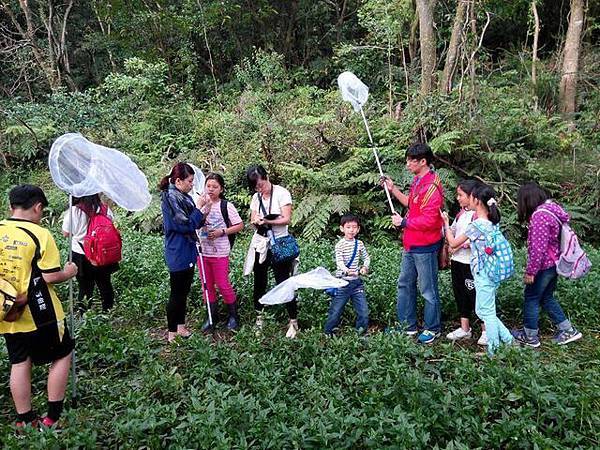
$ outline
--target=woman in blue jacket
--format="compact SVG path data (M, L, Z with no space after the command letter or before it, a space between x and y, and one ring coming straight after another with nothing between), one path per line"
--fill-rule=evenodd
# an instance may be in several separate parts
M159 185L161 192L161 207L163 219L165 258L170 274L170 295L167 307L168 341L172 342L177 336L188 337L191 333L185 326L186 302L194 276L194 268L197 258L196 244L197 240L196 230L201 227L204 217L201 211L206 202L205 196L198 196L196 204L189 194L193 187L194 173L192 167L184 163L178 163L172 168L171 173L162 179Z

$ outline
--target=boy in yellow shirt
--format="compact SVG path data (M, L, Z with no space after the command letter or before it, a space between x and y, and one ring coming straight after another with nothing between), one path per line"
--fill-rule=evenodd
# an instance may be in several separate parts
M0 334L4 335L11 364L10 387L18 418L16 426L20 428L30 424L36 427L38 419L31 406L31 364L50 364L48 376L48 415L40 419L43 426L55 425L61 415L70 365L70 359L74 344L65 323L65 313L52 285L75 277L78 268L72 263L67 263L61 271L60 264L60 255L55 242L49 231L39 225L44 209L49 203L40 187L29 185L20 185L12 189L9 194L11 218L0 222L0 277L11 284L19 295L27 294L27 302L17 316L16 321L0 321Z

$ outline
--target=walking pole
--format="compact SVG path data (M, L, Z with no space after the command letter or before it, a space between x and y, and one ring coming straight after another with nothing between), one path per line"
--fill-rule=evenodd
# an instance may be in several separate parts
M203 258L202 250L200 241L200 237L198 234L198 241L196 245L197 246L198 256L197 260L199 268L201 281L203 287L203 291L204 297L206 301L206 308L207 308L209 324L213 327L213 323L212 316L209 301L208 291L205 274L205 268Z
M71 393L71 406L76 409L77 406L77 389L76 385L77 383L76 360L76 346L74 346L71 358L71 374L72 378ZM73 263L73 253L72 249L73 237L73 215L72 211L73 203L73 196L69 194L69 257L68 259L69 263ZM71 333L73 333L73 339L75 339L74 305L73 294L73 279L72 276L69 280L69 299L70 323Z

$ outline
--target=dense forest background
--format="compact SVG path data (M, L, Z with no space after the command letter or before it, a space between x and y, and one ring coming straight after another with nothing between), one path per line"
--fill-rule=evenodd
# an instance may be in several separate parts
M63 133L79 131L91 140L127 153L147 175L155 199L146 211L133 214L114 209L124 240L124 259L113 277L117 298L110 314L101 313L98 303L71 316L77 343L78 402L68 401L59 430L29 430L26 436L15 437L13 405L6 375L0 385L0 438L3 448L316 448L425 448L460 449L600 448L599 307L600 263L600 0L0 0L0 210L6 212L7 191L19 181L41 184L51 201L43 224L51 229L66 261L68 243L61 235L59 217L67 207L67 195L53 185L46 162L51 143ZM515 249L516 274L498 288L497 312L507 326L521 326L523 304L524 230L516 218L516 192L522 181L538 180L567 208L594 266L588 276L576 282L560 279L555 295L584 338L565 347L552 344L553 323L543 314L540 349L508 347L489 359L472 340L419 345L401 333L382 332L395 324L396 282L401 255L362 120L340 97L335 79L350 69L371 88L366 112L385 171L405 188L411 180L404 163L405 148L414 141L427 141L435 151L435 165L444 180L448 208L454 213L454 186L461 177L479 177L498 190L503 224ZM190 295L188 321L194 336L171 345L166 342L165 313L170 281L164 262L157 183L177 160L225 174L228 196L245 216L250 198L243 178L247 166L264 163L274 179L293 191L293 231L300 239L302 272L321 265L333 270L332 246L340 214L351 209L363 218L362 234L373 260L365 281L371 324L367 338L352 333L353 311L346 307L339 335L327 340L321 330L330 303L322 292L308 289L300 292L299 339L285 339L286 311L272 308L261 334L256 335L251 279L241 273L250 233L240 236L232 252L231 277L240 304L241 330L233 335L221 327L210 336L198 332L206 317L197 280ZM458 315L448 270L438 274L445 334L457 325ZM34 409L46 409L46 366L33 370ZM0 374L10 370L4 346L0 344ZM66 282L57 287L61 300L69 299Z
M515 216L515 192L521 182L536 179L568 206L586 240L600 240L600 139L600 51L594 45L600 36L598 1L484 0L325 0L321 1L99 0L80 2L73 0L0 0L0 164L10 175L2 180L6 187L24 174L43 168L51 141L64 132L78 131L97 142L120 149L132 156L154 184L175 160L192 160L205 169L223 171L229 186L228 195L242 208L250 199L243 185L243 171L250 163L263 162L276 179L291 189L296 201L294 223L307 239L315 239L334 230L337 215L352 208L368 219L366 230L373 239L388 239L390 225L371 152L359 117L340 99L335 80L343 70L353 70L371 89L367 112L386 172L405 185L410 180L402 165L405 146L417 140L431 143L452 204L452 188L459 177L478 176L499 190L507 229L515 238L522 235ZM135 226L147 230L161 227L156 201L151 209L132 219ZM46 180L41 169L38 182Z

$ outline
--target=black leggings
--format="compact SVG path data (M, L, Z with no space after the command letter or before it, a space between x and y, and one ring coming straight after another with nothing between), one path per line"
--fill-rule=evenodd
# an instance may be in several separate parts
M476 295L473 277L470 269L470 265L455 261L451 261L451 273L453 290L459 313L461 318L465 318L469 319L473 314L475 306Z
M254 276L254 286L253 297L255 310L259 312L264 309L264 305L259 303L259 299L265 294L267 289L269 268L272 268L274 274L276 285L290 277L293 267L293 261L280 264L274 264L272 260L272 254L269 249L265 261L261 264L259 264L260 253L255 253ZM286 304L286 308L290 319L297 319L298 312L297 301L295 297L294 299Z
M78 282L78 303L82 304L85 297L89 301L93 295L95 286L97 286L100 295L103 310L106 311L112 308L114 304L114 291L111 280L111 274L118 269L118 265L102 266L103 267L93 266L83 254L72 252L73 262L78 266L78 272L76 278ZM89 305L83 305L84 308Z
M190 291L194 276L194 267L180 271L170 272L170 294L169 301L166 308L167 312L168 331L173 332L177 332L177 326L185 324L186 307L187 297Z

